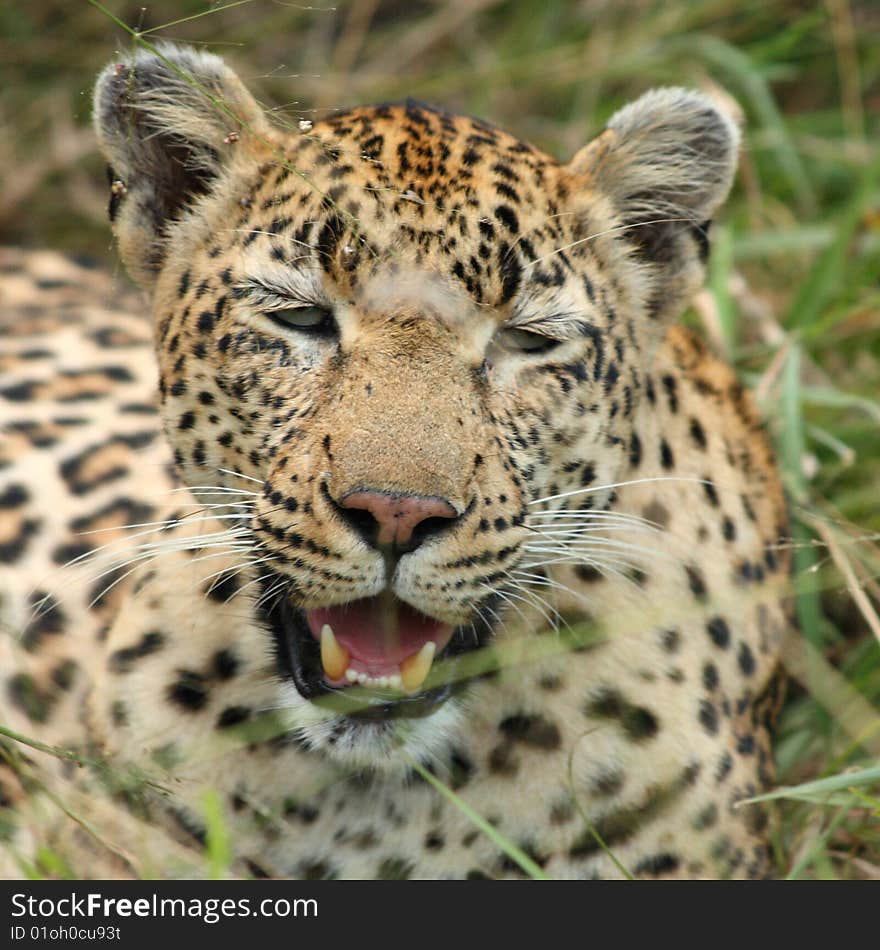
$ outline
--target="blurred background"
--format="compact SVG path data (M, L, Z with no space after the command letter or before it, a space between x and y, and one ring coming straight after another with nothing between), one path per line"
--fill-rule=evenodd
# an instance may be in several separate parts
M276 0L127 2L75 0L43 0L0 5L0 244L53 248L115 265L106 217L106 181L89 126L91 82L101 66L137 38L184 40L225 56L281 123L352 105L411 96L483 117L565 159L597 132L615 109L655 84L687 84L728 96L745 126L745 145L735 192L714 230L708 284L687 316L754 389L778 448L794 513L796 568L792 586L803 639L786 659L791 679L777 744L779 780L789 787L776 797L778 873L794 877L880 877L880 446L880 1L871 0L319 0L312 4Z

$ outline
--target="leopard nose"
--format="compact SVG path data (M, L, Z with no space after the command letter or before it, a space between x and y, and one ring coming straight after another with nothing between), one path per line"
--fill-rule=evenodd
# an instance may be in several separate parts
M412 551L424 541L449 526L459 515L450 502L440 497L413 495L372 490L358 490L347 494L339 501L340 513L373 547L391 547L401 553Z

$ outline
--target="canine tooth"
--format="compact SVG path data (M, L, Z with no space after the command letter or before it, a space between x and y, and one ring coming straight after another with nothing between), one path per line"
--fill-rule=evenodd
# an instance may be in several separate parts
M350 658L348 651L337 641L329 623L322 626L320 643L322 666L327 676L332 680L339 680L346 672Z
M402 685L406 692L414 692L421 686L429 674L432 664L436 649L436 644L432 641L427 641L416 655L405 658L400 664L400 670Z

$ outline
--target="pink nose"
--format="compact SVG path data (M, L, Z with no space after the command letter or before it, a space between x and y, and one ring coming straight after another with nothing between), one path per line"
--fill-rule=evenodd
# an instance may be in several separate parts
M425 523L431 519L454 519L458 514L449 502L439 497L397 494L365 490L349 493L339 502L342 508L366 511L379 527L373 542L381 546L390 545L413 548L426 536ZM412 544L414 532L421 524L423 528L416 544ZM436 528L441 526L431 525Z

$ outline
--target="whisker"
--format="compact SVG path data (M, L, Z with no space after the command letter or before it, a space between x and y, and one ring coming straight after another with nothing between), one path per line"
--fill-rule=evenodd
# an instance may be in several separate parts
M557 254L594 240L605 235L656 224L684 222L695 223L692 218L679 216L658 219L611 227L584 237L565 245L558 247L544 255L529 262L526 267L531 268Z
M659 476L637 479L573 490L541 498L528 502L529 506L577 495L594 493L607 490L614 489L631 485L669 481L676 482L690 482L698 484L706 484L708 480L693 477L679 476Z
M637 552L654 557L669 557L668 553L661 550L606 537L595 537L588 540L573 542L569 544L559 540L529 541L523 547L526 552L546 551L550 553L566 553L587 552L596 548L610 548L620 551Z
M132 565L158 558L165 554L174 553L190 550L202 550L214 547L222 547L221 552L215 552L213 556L220 554L246 553L252 546L247 544L222 542L218 543L194 545L190 547L178 545L165 547L150 545L145 545L136 549L130 554L115 561L110 560L106 567L97 574L86 578L84 582L92 584L98 581L103 577ZM107 557L99 559L108 562ZM193 562L199 559L195 558Z
M510 592L500 589L495 590L484 584L482 589L491 590L493 594L499 597L503 600L514 610L518 613L524 622L528 620L523 612L510 598L514 597Z
M151 527L134 535L113 540L73 558L61 567L68 575L67 581L59 585L53 583L54 593L48 593L34 603L24 629L44 616L47 605L51 603L56 594L83 583L94 584L109 574L122 570L129 566L170 553L198 548L205 549L221 545L230 553L245 553L253 549L254 541L248 528L227 529L186 538L163 538L153 542L142 542L132 547L126 543L137 537L156 534L158 529ZM103 569L96 574L82 575L79 569L103 564ZM127 544L124 550L112 550L121 544ZM125 579L131 571L117 579L115 583ZM102 590L98 598L107 592Z
M565 556L553 557L546 556L539 560L533 560L520 565L525 569L541 569L556 565L566 565L579 564L598 568L603 567L612 572L614 576L626 577L626 572L640 567L639 563L612 556L604 552L601 560L591 556L591 552L581 552L576 558L566 552Z
M134 566L102 589L89 604L89 608L93 607L100 599L104 597L115 587L136 571L139 566L136 562L143 560L152 560L160 555L153 553L139 556L128 561L123 565L116 565L89 580L90 584L97 582L103 577L130 564L134 564ZM229 549L191 559L189 563L193 564L205 560L222 556L229 556Z
M483 604L479 609L481 613L484 611L494 617L496 623L499 628L504 628L506 625L502 617L492 608L487 604ZM481 586L493 594L497 594L499 592L485 584ZM474 633L475 639L478 642L475 629L472 624L472 628Z
M249 587L263 581L275 576L275 572L265 574L253 579L240 587L233 595L233 597L237 596ZM274 560L274 557L270 555L261 561L269 561ZM261 563L258 561L254 563ZM256 603L255 607L259 605Z
M140 523L76 532L74 536L83 537L102 533L109 530L120 531L135 528L143 528L158 529L158 531L143 531L121 537L101 546L102 548L111 544L128 542L134 538L161 531L167 531L176 527L184 526L202 521L239 520L243 517L243 513L237 513L225 515L217 514L208 514L201 517L195 517L195 511L192 517L185 515L178 519L164 521ZM230 507L227 505L213 505L212 507ZM73 562L66 562L65 566ZM102 549L97 547L95 551Z
M564 521L568 520L577 521L592 521L601 522L606 521L641 524L647 524L655 527L659 527L656 523L640 516L622 512L597 510L593 509L559 509L530 513L526 515L528 524L540 524L544 522Z
M622 581L627 580L626 570L632 571L634 565L616 561L607 560L599 563L592 559L588 559L581 562L573 562L569 559L548 559L528 562L523 566L528 569L543 570L560 565L569 566L573 563L579 563L595 569L608 578L615 578Z
M142 553L146 551L180 551L213 546L228 542L238 543L238 539L246 539L251 534L247 528L230 529L182 538L170 537L151 542L143 542L130 548L134 552ZM79 562L86 563L107 561L117 557L121 558L120 563L124 563L127 557L121 555L125 552L116 552L104 550L115 543L111 542L70 561L63 567L71 567ZM145 532L151 536L154 532Z
M558 580L544 575L536 575L521 571L514 571L514 576L526 578L524 583L547 587L552 590L557 590L569 595L589 608L595 607L595 599L584 592L572 589ZM625 582L637 587L631 579L611 569L611 573ZM595 568L603 573L607 573L603 566L596 564ZM566 626L570 627L566 620ZM521 585L519 589L524 589Z
M207 582L215 577L226 575L232 577L237 575L247 568L271 559L271 554L263 557L241 563L236 564L230 567L224 568L214 572L201 579L199 583Z
M288 578L282 578L263 593L257 600L254 605L254 610L261 610L271 598L280 593L288 586L290 582Z
M235 494L246 495L254 497L259 497L261 493L238 488L233 488L222 486L199 485L195 486L184 486L168 490L168 494L180 493L184 492L191 493L199 491L203 491L209 494L213 493L220 494Z
M88 605L89 608L91 608L110 592L112 589L127 578L137 570L137 566L135 566L119 577L115 579L98 593ZM99 577L105 575L99 575Z
M511 597L516 599L539 612L553 630L558 632L559 626L558 620L565 620L555 607L535 592L526 590L517 585L514 580L515 589L520 593L515 593L508 589L495 591L501 596ZM515 608L525 622L526 618L519 608Z
M263 486L265 482L253 477L227 469L221 468L219 472L226 474L253 482Z
M245 553L253 549L250 545L234 545L230 544L216 545L203 544L195 547L178 547L141 550L131 556L110 564L108 568L100 573L87 579L87 583L93 583L113 572L126 567L130 564L136 564L142 561L151 561L165 554L177 554L183 551L201 551L215 547L222 547L221 551L214 551L208 556L215 557L240 553ZM194 564L200 561L203 557L196 557L191 559L189 563Z
M611 526L579 527L566 528L562 527L551 530L535 530L534 535L535 540L528 540L526 544L540 543L543 539L551 538L566 539L594 535L598 534L600 537L610 532L624 532L629 533L639 530L649 534L652 530L646 526L636 528L630 525L609 525Z

